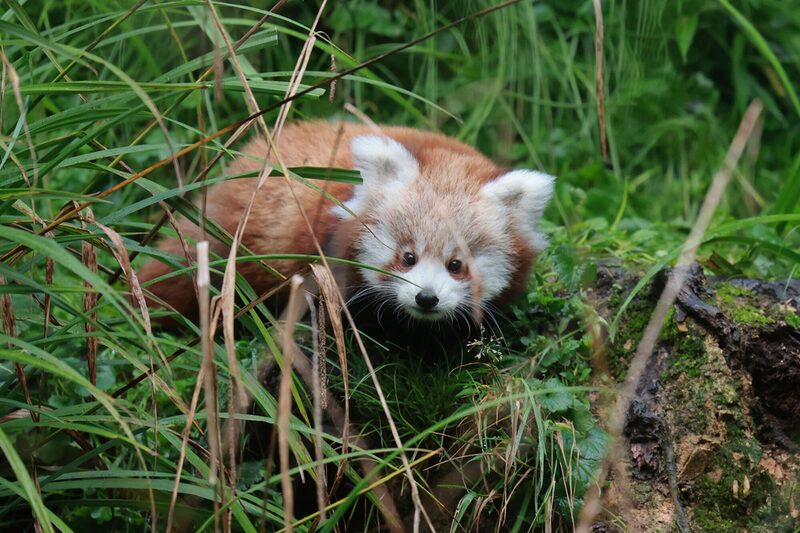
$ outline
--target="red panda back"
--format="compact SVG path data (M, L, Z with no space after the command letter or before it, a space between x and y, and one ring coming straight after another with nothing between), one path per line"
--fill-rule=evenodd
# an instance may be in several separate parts
M399 127L381 127L378 132L366 125L314 121L287 124L276 140L277 151L269 150L267 140L257 136L243 147L239 156L228 164L225 171L227 175L261 171L268 153L270 163L290 167L308 166L346 168L355 167L351 144L355 137L378 134L398 141L417 161L420 169L419 178L436 194L462 195L466 198L475 197L483 185L497 177L503 170L473 148L445 135ZM277 254L317 255L317 243L337 242L346 255L352 255L353 243L365 223L361 220L342 220L333 213L334 204L325 193L343 202L351 198L354 185L329 181L315 181L325 194L281 176L268 177L257 194L241 243L256 255ZM233 235L246 205L255 190L257 178L238 178L221 182L208 190L206 202L208 218ZM301 269L306 262L282 259L239 263L238 269L260 295L282 282L270 269L287 276ZM154 284L148 288L154 296L182 314L193 316L196 304L192 279L185 276ZM516 293L525 279L534 253L522 244L518 246L518 264L512 284ZM170 272L171 268L157 261L150 261L139 273L140 280L145 282ZM180 230L190 243L190 261L194 260L194 242L200 238L200 230L184 219L180 224ZM185 255L177 239L163 239L158 249L179 256ZM227 246L211 238L211 251L224 258L228 253Z

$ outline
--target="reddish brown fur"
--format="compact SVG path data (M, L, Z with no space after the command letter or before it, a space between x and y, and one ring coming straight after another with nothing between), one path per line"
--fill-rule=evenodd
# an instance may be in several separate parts
M258 194L242 239L243 245L256 254L317 254L314 238L321 244L331 242L331 249L348 258L353 258L354 244L370 219L368 214L363 220L338 220L331 211L333 203L312 189L293 181L290 186L282 176L269 177ZM444 135L399 127L383 127L380 132L402 143L418 160L422 172L417 185L438 193L451 192L468 199L479 194L481 186L503 172L493 162L469 146ZM290 124L286 126L277 140L278 155L286 167L306 166L353 168L350 143L354 136L377 133L367 126L342 123L336 124L317 121ZM233 235L257 181L256 177L225 181L210 188L207 197L207 217ZM187 276L174 278L149 286L153 295L182 314L193 316L196 304L192 279ZM259 137L248 143L237 158L228 165L227 174L234 174L261 170L264 156L268 153L266 140ZM518 263L510 285L499 300L507 300L524 291L534 254L521 237L516 237ZM282 281L258 262L240 263L238 269L260 295L276 286ZM352 195L353 185L317 180L316 184L342 202ZM172 268L152 260L141 269L138 277L144 282L168 273ZM298 260L268 261L269 266L286 276L301 269L304 264ZM184 220L180 222L181 233L190 241L190 249L200 236L196 226ZM164 239L158 247L165 252L182 256L184 252L176 239ZM229 251L223 244L211 239L213 253L225 257ZM290 187L312 224L313 237L290 191ZM448 209L446 204L434 204L431 209ZM419 223L412 216L405 223ZM276 155L272 154L269 161L277 163ZM442 239L447 238L446 231L442 231Z

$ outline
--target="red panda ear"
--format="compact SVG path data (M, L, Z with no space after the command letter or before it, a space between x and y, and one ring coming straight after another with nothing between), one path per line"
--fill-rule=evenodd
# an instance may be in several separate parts
M554 177L540 172L527 170L514 170L502 175L482 186L482 193L491 200L504 208L511 217L513 227L525 237L534 250L540 250L546 246L546 238L537 231L539 221L548 202L554 191Z
M386 136L370 135L353 137L351 148L355 168L361 171L364 184L368 186L379 185L385 185L392 182L408 183L416 178L419 172L419 164L412 154L401 144L395 140Z
M357 215L363 213L366 206L371 204L376 200L395 197L402 187L417 178L419 171L419 164L415 157L401 144L392 138L376 135L354 136L351 145L354 167L360 171L363 183L354 187L352 198L342 204L347 208L335 207L334 211L340 218L346 218L350 215L349 211Z

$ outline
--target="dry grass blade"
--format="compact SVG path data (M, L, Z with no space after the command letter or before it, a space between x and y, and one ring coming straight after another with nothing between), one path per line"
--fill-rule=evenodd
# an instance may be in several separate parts
M52 319L52 297L50 293L46 293L44 298L43 307L44 314L43 329L43 334L46 338L48 331L48 326ZM45 285L51 288L53 281L55 263L52 257L47 257L45 261ZM54 238L52 232L48 232L45 237Z
M0 313L2 316L2 324L3 332L9 337L16 337L16 321L14 313L12 300L10 294L4 293L0 298ZM15 370L27 404L32 406L32 402L24 368L20 363L15 362ZM38 414L31 411L30 414L33 421L38 422ZM6 281L4 277L0 276L0 285L6 285Z
M176 236L180 245L185 258L188 263L191 263L193 256L188 242L187 242L181 225L175 217L171 210L163 202L161 205L165 212L165 217L169 220L170 224L176 232ZM196 274L192 273L193 277Z
M352 114L360 121L364 124L368 126L375 134L380 135L381 133L381 128L366 114L350 102L346 102L343 106L345 110Z
M694 260L698 248L737 164L752 134L763 107L761 101L755 100L748 107L733 139L721 168L714 176L689 236L685 242L675 267L659 299L647 325L630 366L627 379L619 393L618 399L608 419L608 429L609 439L608 450L598 470L598 478L588 493L577 530L580 533L589 533L593 520L601 510L600 493L599 487L609 467L619 457L618 450L622 432L630 404L636 393L641 378L655 346L667 315L684 284L691 264Z
M280 471L284 509L284 524L287 531L292 532L293 512L294 506L293 489L289 472L289 425L292 402L291 390L292 384L292 371L293 357L295 352L293 339L296 322L301 318L301 312L298 307L298 293L303 282L302 277L296 275L292 278L286 315L288 320L283 324L282 337L282 351L284 359L282 363L278 402L277 423Z
M124 272L130 291L142 314L142 318L146 333L152 336L152 329L148 309L141 286L135 271L132 267L127 250L121 236L114 230L96 221L92 221L111 241L113 245L110 249L115 258ZM159 354L163 360L163 356L159 349Z
M0 131L4 131L4 120L5 98L6 87L7 71L7 66L6 61L0 61Z
M298 91L301 80L302 80L316 42L316 37L315 32L321 16L327 4L327 0L323 0L317 12L315 19L310 28L308 35L301 52L288 84L287 91L285 97L288 101L281 108L273 130L275 138L279 136L290 110L292 102L289 98L295 95Z
M3 332L10 337L16 337L16 319L14 314L12 298L10 294L6 292L0 298L0 311L2 314L2 322ZM4 277L0 276L0 285L8 285Z
M342 307L337 297L338 289L335 278L329 270L318 264L312 264L311 269L319 290L321 301L325 307L327 317L334 335L339 362L341 366L346 413L348 411L348 405L349 390L347 368L347 357L344 333L344 326L341 317ZM325 333L321 325L319 332L321 339Z
M89 379L92 385L96 385L96 361L98 349L98 338L94 334L96 330L98 294L88 281L84 281L83 308L84 313L89 314L89 320L84 321L84 329L87 334L87 352L86 356L89 374ZM82 243L81 259L83 263L93 274L98 270L96 252L92 243L85 239Z
M327 505L327 484L322 437L323 433L323 403L325 397L321 372L321 368L324 368L324 354L320 347L325 345L320 342L320 337L324 338L324 314L320 314L318 319L312 295L306 292L305 297L310 316L312 328L312 383L314 438L314 451L317 464L316 494L320 521L326 520L327 514L325 509ZM321 313L324 307L320 306Z
M213 337L214 333L211 324L209 253L209 241L202 241L197 244L197 255L198 269L197 280L200 327L201 331L200 340L201 344L202 362L199 381L203 384L210 458L209 471L209 484L215 485L218 478L217 474L221 458L221 443L218 414L216 369L214 362Z
M338 290L336 282L330 271L317 264L312 264L311 267L313 275L317 282L320 294L320 329L319 333L321 340L325 335L325 328L322 324L322 316L328 316L335 341L337 354L341 370L344 401L343 419L340 425L342 433L342 446L341 455L346 456L349 450L350 405L349 398L349 375L340 301L338 297ZM337 473L329 493L335 493L344 476L347 461L343 459L338 468Z
M315 348L320 357L318 363L318 374L321 390L325 391L328 387L328 373L326 357L327 351L327 336L326 338L327 324L325 306L324 302L319 301L319 314L315 316ZM324 395L320 399L320 406L323 410L327 408L326 398ZM313 304L313 300L309 304Z
M209 245L208 241L197 242L197 260L198 264L197 285L199 300L203 361L199 371L185 425L170 503L166 531L172 531L174 512L177 501L178 491L182 474L190 432L195 416L200 394L201 388L205 388L205 403L207 415L210 466L209 470L211 477L209 481L213 486L216 482L216 470L219 463L219 435L218 420L216 416L216 388L215 369L213 363L213 353L209 328L209 290L210 280L208 254Z
M38 477L37 469L34 467L32 468L31 477L36 491L41 498L41 486ZM32 509L32 514L34 530L37 533L43 533L46 531L39 522L37 518L36 514Z
M218 36L214 35L214 44L213 49L214 55L212 65L214 76L214 98L216 102L222 102L223 98L222 86L222 82L224 74L224 63L217 38Z
M30 416L34 413L27 409L16 409L0 417L0 424L2 424L13 420L17 420L25 418Z
M127 251L121 236L114 230L92 219L92 213L90 209L87 214L89 221L102 230L113 244L110 248L115 258L125 273L129 288L142 313L142 318L148 338L148 342L152 350L148 351L149 365L152 371L154 365L152 351L158 354L163 365L166 359L158 343L152 341L152 330L146 302L136 274L132 267ZM157 383L154 372L150 381L153 409L153 419L154 441L156 447L158 440L158 411L156 399ZM94 303L97 304L97 298Z

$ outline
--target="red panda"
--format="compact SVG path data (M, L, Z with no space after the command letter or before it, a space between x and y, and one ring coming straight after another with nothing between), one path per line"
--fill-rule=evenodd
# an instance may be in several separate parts
M445 135L400 127L381 126L379 133L364 125L316 121L287 124L276 141L277 152L285 167L311 166L359 169L363 182L358 185L328 181L314 183L343 204L337 205L319 191L298 182L271 176L259 191L241 242L255 254L317 254L314 238L333 254L376 268L355 270L346 288L352 298L364 297L379 301L379 307L393 309L398 315L421 321L452 321L471 316L473 309L505 304L524 292L533 261L547 242L537 227L554 187L554 177L537 171L503 169L471 147ZM229 179L211 187L207 195L207 217L233 235L258 178ZM191 317L195 312L196 300L191 278L185 276L157 282L148 288L157 301ZM268 142L259 137L249 142L226 170L231 174L262 170ZM245 262L237 268L259 295L277 286L281 279L257 262ZM142 268L138 278L146 282L171 271L170 267L153 260ZM287 277L305 265L298 260L273 260L266 264ZM174 238L161 241L159 249L183 257L181 245ZM180 222L181 232L189 239L199 239L199 228L185 220ZM211 241L211 251L225 258L228 251L222 243ZM304 218L296 202L304 208L308 221Z

